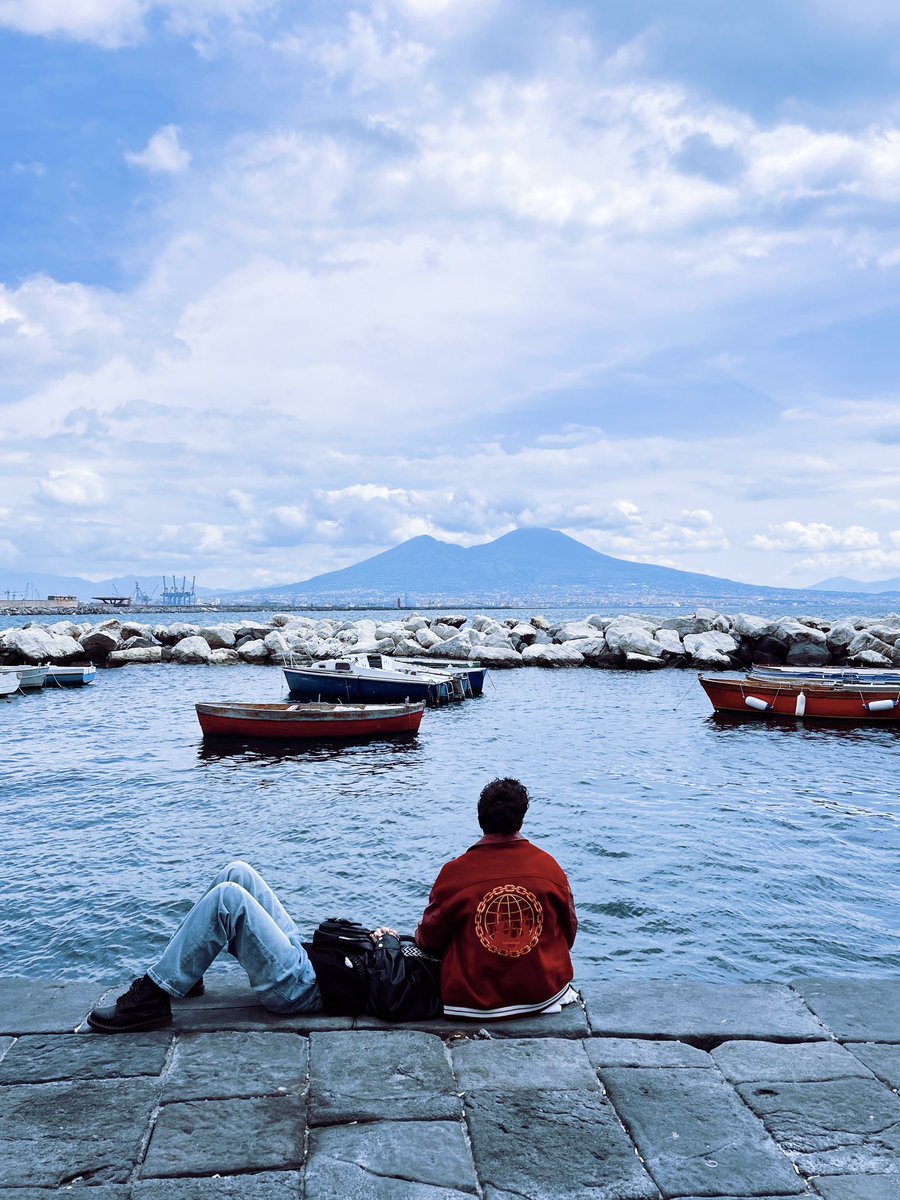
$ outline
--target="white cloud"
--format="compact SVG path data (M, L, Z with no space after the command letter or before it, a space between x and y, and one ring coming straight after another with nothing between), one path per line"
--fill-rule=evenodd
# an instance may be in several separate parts
M135 41L142 35L144 17L150 5L147 0L0 0L0 25L20 33L43 36L59 36L80 41L95 42L104 47L112 49Z
M806 524L796 521L788 521L778 525L770 525L766 534L757 534L749 541L751 547L763 550L794 551L803 550L825 551L839 549L855 551L878 548L879 542L878 532L859 526L850 526L840 530L826 523L814 522Z
M46 478L40 481L38 485L40 497L46 502L61 506L94 507L101 505L107 500L107 494L103 479L96 472L83 468L73 468L64 470L51 470Z
M191 155L180 143L180 132L177 126L170 124L161 127L151 136L145 149L139 153L126 152L125 159L130 165L144 168L153 173L176 174L186 170L191 161Z
M205 38L218 26L238 27L277 4L281 0L0 0L0 26L25 34L61 38L96 44L105 49L113 50L140 42L147 34L146 21L152 14L160 14L170 29L178 35Z

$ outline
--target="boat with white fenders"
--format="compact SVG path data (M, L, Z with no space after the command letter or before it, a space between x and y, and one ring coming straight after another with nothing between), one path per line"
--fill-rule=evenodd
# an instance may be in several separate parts
M775 717L806 718L861 722L887 722L900 723L900 678L895 682L845 682L838 679L813 680L788 676L772 678L751 673L739 677L724 674L699 675L699 681L717 712Z

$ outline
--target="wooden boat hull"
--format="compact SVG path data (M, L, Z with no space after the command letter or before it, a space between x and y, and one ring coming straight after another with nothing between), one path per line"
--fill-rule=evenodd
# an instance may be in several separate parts
M197 703L195 707L203 735L292 740L313 740L333 738L353 738L418 732L425 703L387 705L279 704Z
M92 666L52 666L48 668L45 684L46 687L72 687L83 686L91 683L96 675L96 668Z
M894 686L871 684L859 686L830 685L804 681L781 681L750 677L735 679L700 675L700 682L716 711L774 717L805 718L862 722L900 723L900 684Z

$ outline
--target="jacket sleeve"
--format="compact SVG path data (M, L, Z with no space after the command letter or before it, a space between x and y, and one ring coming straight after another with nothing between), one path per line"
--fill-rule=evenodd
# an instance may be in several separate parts
M442 956L452 939L452 922L450 910L450 895L446 887L442 887L443 868L431 891L429 900L415 933L415 942L427 953L437 956Z
M565 887L566 900L560 916L561 922L561 927L569 949L573 947L578 927L578 923L574 899L571 889L566 878Z

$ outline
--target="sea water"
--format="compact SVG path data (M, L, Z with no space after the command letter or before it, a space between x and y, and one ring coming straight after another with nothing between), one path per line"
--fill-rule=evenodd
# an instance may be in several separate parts
M482 785L499 774L521 777L533 796L524 832L558 859L569 874L581 922L574 954L578 977L689 977L707 980L784 980L807 973L889 974L900 970L900 801L897 794L900 730L884 725L841 727L715 717L693 671L669 670L649 674L593 669L491 671L483 697L425 713L419 735L352 743L281 745L202 740L194 709L196 701L283 699L283 673L274 666L197 667L164 665L101 671L89 688L45 690L0 703L3 743L0 813L4 866L0 878L0 973L119 982L150 963L211 874L234 857L248 859L270 880L304 930L331 914L413 930L440 864L477 840L475 805Z

